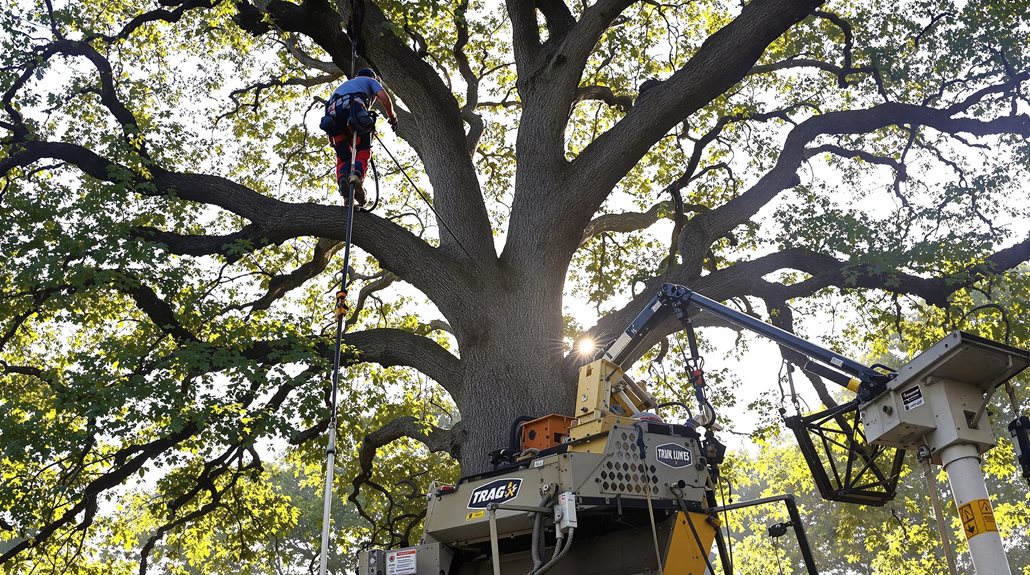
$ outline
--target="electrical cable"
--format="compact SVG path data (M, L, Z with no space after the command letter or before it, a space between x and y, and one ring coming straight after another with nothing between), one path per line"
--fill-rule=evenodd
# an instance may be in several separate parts
M447 224L445 220L435 209L427 195L418 187L401 164L376 134L375 137L384 151L396 165L407 181L411 185L433 213L444 228L451 236L462 251L478 270L482 274L482 270L476 261L466 249L457 236Z

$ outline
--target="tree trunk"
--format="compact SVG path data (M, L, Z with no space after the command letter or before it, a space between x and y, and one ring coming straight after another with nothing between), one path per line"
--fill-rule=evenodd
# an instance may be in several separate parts
M561 286L556 282L534 281L513 292L501 290L485 296L483 305L475 323L460 331L458 335L464 368L461 391L455 398L467 432L460 459L463 474L489 469L488 453L508 445L512 423L521 415L537 417L553 413L571 412L576 382L563 380L561 366L566 352L562 341Z

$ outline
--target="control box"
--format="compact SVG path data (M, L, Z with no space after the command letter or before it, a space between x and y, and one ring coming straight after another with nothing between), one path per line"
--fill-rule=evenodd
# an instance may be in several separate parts
M940 464L938 451L952 445L973 444L981 454L997 443L985 412L986 403L997 388L1030 365L1030 353L957 330L916 357L898 371L898 375L888 384L888 391L859 407L861 419L868 443L904 449L915 449L925 444L931 450L931 460Z

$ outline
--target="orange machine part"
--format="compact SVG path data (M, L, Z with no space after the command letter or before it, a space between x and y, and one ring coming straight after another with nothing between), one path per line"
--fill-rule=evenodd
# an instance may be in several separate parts
M522 427L521 434L521 450L532 449L547 449L561 444L563 439L568 436L569 430L576 418L555 414L550 414L525 423Z

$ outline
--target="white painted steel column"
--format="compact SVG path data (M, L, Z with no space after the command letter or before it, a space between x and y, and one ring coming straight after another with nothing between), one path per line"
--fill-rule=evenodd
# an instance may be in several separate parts
M941 457L967 537L971 556L976 575L1011 575L1000 535L994 526L993 511L987 509L988 524L985 525L985 513L979 508L983 501L987 501L989 507L989 498L976 447L972 444L950 446L941 450Z

